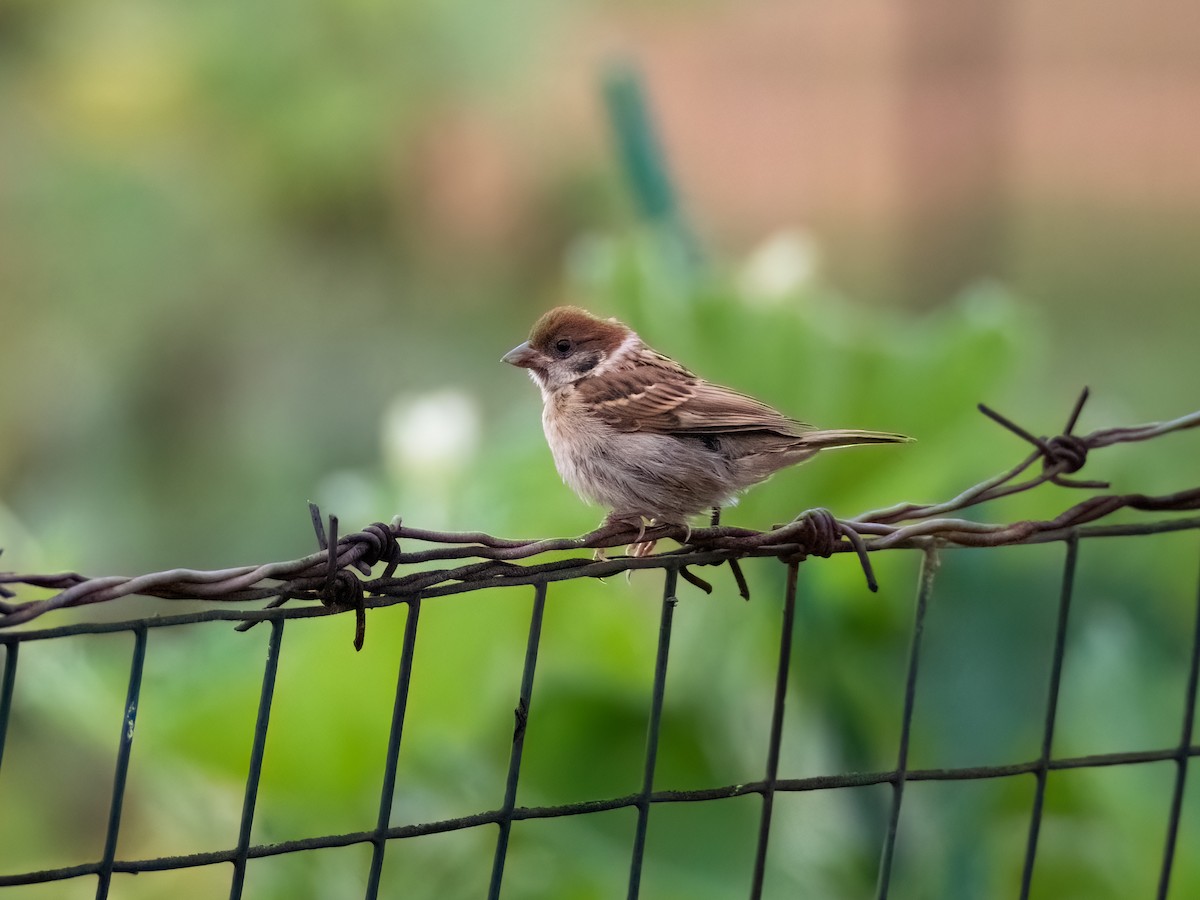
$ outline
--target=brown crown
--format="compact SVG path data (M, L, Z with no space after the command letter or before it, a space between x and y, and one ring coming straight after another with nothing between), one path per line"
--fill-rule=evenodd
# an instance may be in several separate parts
M535 348L546 350L562 339L568 339L577 345L591 345L611 350L616 348L629 333L629 329L621 323L614 320L601 319L580 308L568 306L551 309L536 322L531 332L529 342Z

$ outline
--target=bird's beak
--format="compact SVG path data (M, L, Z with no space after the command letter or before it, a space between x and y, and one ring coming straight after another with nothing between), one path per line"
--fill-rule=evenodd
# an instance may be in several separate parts
M511 350L502 357L502 361L521 368L535 368L542 359L542 354L530 346L530 342L526 341Z

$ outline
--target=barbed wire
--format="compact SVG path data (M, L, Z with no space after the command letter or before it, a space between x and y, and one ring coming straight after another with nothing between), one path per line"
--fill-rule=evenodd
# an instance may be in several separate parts
M1032 445L1034 450L1016 465L940 503L903 503L840 520L825 509L808 510L791 521L766 531L720 525L716 514L710 527L606 525L580 537L524 540L503 538L480 532L443 532L406 526L399 517L339 538L337 516L329 516L327 533L318 507L309 505L320 551L294 560L214 570L178 568L137 576L87 577L73 572L43 575L0 573L0 628L12 628L54 611L110 602L133 594L165 599L235 603L269 600L268 609L293 600L323 603L329 613L356 611L355 647L361 648L365 635L365 610L421 597L442 596L492 586L525 585L583 577L601 578L636 569L669 567L706 592L713 587L689 567L729 564L742 597L750 599L738 559L767 556L793 562L843 552L856 552L870 590L877 588L868 553L895 547L973 547L1060 541L1071 533L1126 534L1196 526L1200 518L1180 518L1163 522L1097 526L1092 524L1122 509L1159 512L1200 510L1200 486L1162 495L1107 493L1107 482L1069 478L1085 466L1090 451L1120 443L1139 442L1200 425L1200 411L1168 421L1098 430L1083 436L1072 434L1089 392L1083 389L1060 435L1041 438L980 403L979 411ZM1076 489L1099 491L1050 519L994 523L976 521L953 515L997 499L1032 490L1046 483ZM668 538L681 542L681 549L651 557L604 557L603 550L633 543ZM53 590L53 596L20 602L6 585ZM547 553L593 550L596 556L521 563ZM420 568L431 562L465 561L451 568ZM424 549L404 551L401 541L432 544ZM1040 459L1041 471L1022 478ZM258 619L247 619L239 628L250 628ZM378 564L386 566L377 578L372 575Z

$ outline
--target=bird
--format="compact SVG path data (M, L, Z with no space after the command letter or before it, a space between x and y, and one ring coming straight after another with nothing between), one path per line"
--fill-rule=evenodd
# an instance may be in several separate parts
M576 306L557 306L535 322L528 339L504 355L501 361L526 370L542 393L542 428L562 480L582 499L609 509L603 525L638 527L639 540L630 546L631 555L649 555L655 543L640 541L647 524L689 526L689 520L710 509L715 517L744 491L786 467L807 460L821 450L861 444L905 443L912 439L897 433L851 429L818 429L787 416L747 394L705 380L672 359L648 346L632 328L614 318L604 319Z

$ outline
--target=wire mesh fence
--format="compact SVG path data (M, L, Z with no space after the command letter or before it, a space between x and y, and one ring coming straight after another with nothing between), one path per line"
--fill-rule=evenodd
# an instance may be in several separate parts
M327 535L318 527L323 552L293 563L208 574L179 570L135 579L86 579L79 576L4 576L4 582L57 589L49 599L4 605L3 612L18 624L79 599L146 593L167 597L206 596L203 586L220 583L224 599L263 599L261 579L287 574L269 590L276 600L260 610L220 608L120 621L90 622L0 631L5 656L0 695L0 768L13 717L13 697L26 647L102 633L131 636L126 699L113 729L117 736L116 761L100 858L55 868L31 870L8 858L0 872L0 887L92 880L98 897L109 897L114 876L230 864L229 897L247 896L247 872L255 860L354 845L370 847L360 893L367 898L394 894L400 887L385 882L385 858L407 840L437 834L490 828L494 841L486 896L502 897L514 825L535 820L594 817L613 810L630 810L636 816L624 866L627 897L644 895L648 837L667 808L693 804L728 804L736 798L758 797L757 826L744 884L749 897L770 896L770 860L792 851L793 836L779 837L779 797L886 785L891 794L882 815L874 896L892 896L899 837L912 827L902 815L907 789L916 783L1033 779L1020 864L1019 897L1030 898L1036 884L1048 785L1053 773L1169 762L1174 768L1170 798L1161 813L1161 854L1156 882L1146 895L1168 899L1180 851L1189 761L1200 754L1194 731L1200 663L1200 582L1196 586L1185 678L1177 686L1178 740L1165 745L1083 755L1057 755L1055 738L1081 544L1200 534L1200 516L1114 524L1083 524L1099 517L1078 512L1125 508L1194 509L1200 501L1198 491L1178 492L1167 500L1133 495L1097 495L1051 521L988 527L944 515L1030 482L1013 482L1036 458L1045 464L1037 485L1083 466L1072 441L1029 438L1040 446L1032 459L944 504L897 507L843 522L821 513L764 534L713 527L679 551L640 559L568 560L517 566L502 557L625 541L629 534L608 534L581 541L508 542L482 535L444 536L386 525L339 540L334 519ZM1050 541L1064 547L1056 616L1044 640L1053 647L1041 707L1027 713L1041 722L1038 755L1003 764L918 768L910 765L917 702L941 559L965 546L999 544L994 535L1008 535L1021 545ZM143 858L121 858L118 850L149 649L167 634L220 622L265 623L266 649L237 833L225 849ZM313 626L313 618L353 612L358 620L356 643L361 647L368 607L401 604L406 610L374 828L326 833L273 843L254 843L253 836L285 631ZM527 726L537 716L536 677L547 603L571 587L555 583L634 569L655 569L663 581L652 675L645 689L647 703L640 783L633 793L544 806L518 804ZM894 688L899 727L894 766L883 770L797 775L780 765L789 695L794 701L799 568L806 556L858 551L872 585L867 549L919 554L921 561L902 680ZM527 590L504 594L517 604L532 601L520 677L512 686L515 722L501 796L494 807L457 817L415 821L396 803L399 763L412 729L408 713L423 606L444 593L479 592L516 584ZM767 740L759 750L763 774L757 780L684 789L663 788L657 777L678 596L683 581L712 590L691 568L730 563L743 596L750 586L736 561L757 555L774 557L784 569ZM422 563L473 556L485 559L451 570L427 570L394 577L397 568L415 557ZM436 539L434 550L401 554L397 537ZM383 562L384 576L365 584L348 572ZM283 601L297 597L322 600L319 604L286 607ZM1146 426L1140 433L1157 435L1173 429ZM1104 445L1094 434L1078 443ZM364 561L361 548L378 547ZM758 603L776 602L755 592ZM1062 458L1062 446L1077 456Z
M79 624L4 635L5 661L0 700L0 742L7 731L21 651L28 644L100 632L123 632L132 636L127 695L120 721L113 723L118 749L102 858L52 870L4 872L0 887L87 878L96 879L97 896L107 896L114 875L229 863L232 868L230 897L241 897L249 862L276 855L361 844L371 846L364 897L380 896L384 856L395 842L424 835L489 826L496 828L488 897L501 896L509 839L514 823L527 820L590 815L628 807L637 813L628 860L628 896L639 896L647 834L657 809L666 804L711 803L753 794L761 798L757 837L747 887L749 897L763 897L775 802L779 794L880 785L890 785L891 796L878 869L878 898L889 894L906 785L917 782L1033 777L1036 784L1022 866L1020 897L1029 896L1035 875L1047 780L1056 771L1170 761L1176 766L1170 803L1163 811L1162 859L1155 897L1168 897L1190 759L1200 754L1193 737L1200 658L1200 607L1198 603L1185 684L1179 685L1180 714L1179 742L1172 746L1063 758L1052 753L1058 701L1080 541L1113 539L1081 528L1067 536L1054 634L1052 662L1043 715L1041 751L1036 758L1003 765L926 769L909 768L909 749L925 631L938 571L937 551L925 551L915 600L905 678L897 693L901 725L895 767L886 771L840 773L798 778L779 772L780 746L789 689L795 689L790 673L797 598L797 562L788 563L780 616L777 670L763 776L759 781L689 790L666 790L655 786L656 759L662 723L680 567L676 560L660 560L663 584L655 663L651 680L641 787L634 794L545 807L517 806L526 723L536 712L534 688L543 616L551 586L544 581L534 587L525 654L519 684L514 684L516 721L502 800L495 808L453 819L392 824L403 812L392 807L423 601L409 600L374 830L321 835L273 844L250 842L285 630L292 619L309 617L313 608L272 609L262 614L270 625L239 829L233 846L221 850L147 859L118 859L116 853L148 645L164 630L240 618L230 611L219 610L128 622ZM1200 533L1200 522L1184 521L1152 525L1151 532L1180 529Z

